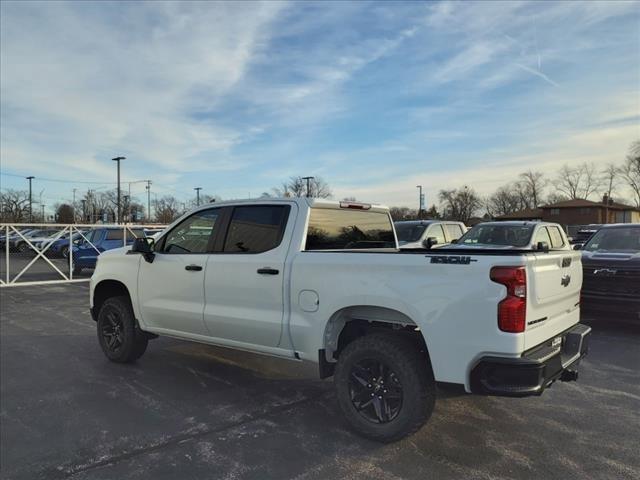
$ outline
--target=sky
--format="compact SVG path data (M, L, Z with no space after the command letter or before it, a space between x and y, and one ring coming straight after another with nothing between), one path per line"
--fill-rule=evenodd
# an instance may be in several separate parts
M321 176L331 185L335 198L354 197L358 200L418 207L417 184L424 185L427 204L434 203L439 189L469 185L484 196L529 168L553 173L564 164L620 162L632 141L640 137L640 3L636 2L346 2L146 2L1 2L0 9L0 187L25 189L27 175L34 175L33 191L49 204L72 198L72 190L113 188L117 173L111 157L122 156L122 182L152 179L152 192L185 200L194 196L193 187L225 199L259 196L293 175ZM144 183L131 183L131 193L145 199Z

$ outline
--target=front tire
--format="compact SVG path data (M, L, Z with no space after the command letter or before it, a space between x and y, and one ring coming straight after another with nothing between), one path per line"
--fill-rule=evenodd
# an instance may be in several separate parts
M340 354L336 368L334 380L338 401L343 414L352 429L365 437L382 442L390 442L398 440L417 431L431 416L435 403L435 382L427 354L421 353L414 340L390 332L366 335L353 341Z
M117 363L128 363L133 362L142 356L147 348L148 338L137 326L128 298L124 296L110 297L103 303L98 314L97 327L97 332L100 345L106 357L110 360Z

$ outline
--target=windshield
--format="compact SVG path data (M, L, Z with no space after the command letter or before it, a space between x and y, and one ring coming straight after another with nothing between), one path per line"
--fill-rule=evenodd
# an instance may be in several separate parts
M636 252L640 251L640 228L628 227L630 228L617 228L603 229L594 234L592 238L585 244L584 250L591 251L601 251Z
M397 236L399 244L404 244L419 241L428 225L420 224L396 223L395 226Z
M534 225L477 225L470 230L459 239L457 243L465 245L475 245L504 246L523 247L529 244L532 233L534 229Z

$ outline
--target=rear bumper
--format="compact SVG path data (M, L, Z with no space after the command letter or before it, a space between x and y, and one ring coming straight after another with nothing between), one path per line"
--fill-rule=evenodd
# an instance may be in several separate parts
M539 395L556 380L568 381L576 380L578 375L577 368L582 357L587 354L591 328L583 324L578 324L538 346L526 352L520 358L490 357L483 357L472 370L470 380L472 393L476 394L521 397L535 395Z

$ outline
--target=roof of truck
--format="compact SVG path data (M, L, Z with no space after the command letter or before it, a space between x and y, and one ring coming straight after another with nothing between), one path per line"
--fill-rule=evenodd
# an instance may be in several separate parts
M387 206L378 204L352 201L340 201L316 198L298 197L261 197L263 198L245 199L240 199L211 202L200 206L192 211L200 210L217 206L222 206L244 204L270 204L283 202L290 203L295 203L302 207L335 209L346 208L350 205L356 206L361 205L365 206L364 210L371 211L382 212L387 213L389 209Z

